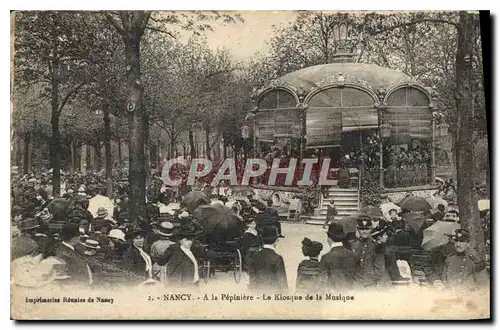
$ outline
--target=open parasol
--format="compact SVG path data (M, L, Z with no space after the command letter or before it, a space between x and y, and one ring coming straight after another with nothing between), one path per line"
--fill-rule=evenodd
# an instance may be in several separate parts
M105 196L101 195L98 194L89 200L89 205L88 209L94 217L96 217L98 208L103 207L107 210L109 218L110 217L112 217L114 212L114 205L111 199Z
M232 209L220 204L215 204L213 205L203 205L194 210L193 214L195 218L202 227L204 231L209 237L209 241L220 242L233 240L241 235L240 231L242 224L240 219Z
M409 213L403 214L402 219L416 232L420 231L420 229L424 223L426 219L425 218L422 214L416 212L413 212Z
M480 212L488 210L490 210L490 200L479 200L478 203L478 208Z
M187 207L188 211L191 213L198 207L202 205L208 205L211 203L211 199L204 193L200 191L192 191L186 194L186 195L181 202L181 207Z
M455 222L438 221L428 228L424 229L423 232L422 248L426 250L430 250L436 247L447 244L449 241L449 237L455 233L455 230L460 228L459 224Z
M159 204L159 210L160 214L165 214L174 215L176 211L180 209L180 204L178 203L170 203L167 205L163 204Z
M380 208L373 206L365 206L367 207L363 207L359 212L359 214L363 214L368 216L373 219L378 218L383 218L384 216L382 211Z
M437 209L438 205L441 204L446 208L448 206L448 202L443 199L439 197L435 197L433 196L426 199L426 201L430 204L433 209Z
M402 210L406 210L410 212L426 212L432 209L432 207L426 199L422 197L414 196L409 196L401 201L399 204Z

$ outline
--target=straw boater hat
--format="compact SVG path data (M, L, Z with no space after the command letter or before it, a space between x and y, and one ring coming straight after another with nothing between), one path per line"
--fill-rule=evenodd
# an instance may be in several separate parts
M31 218L28 218L19 222L18 227L21 232L29 230L40 227L40 226L35 219Z
M159 236L170 237L173 235L173 229L174 227L172 223L167 221L165 221L161 223L160 224L157 232Z
M85 242L81 243L84 246L90 249L92 249L96 250L100 249L99 242L93 239L87 239Z
M99 207L97 211L97 216L100 217L104 217L108 215L108 211L103 207Z
M122 230L118 229L113 229L109 232L108 237L117 239L122 241L126 241L125 236L125 235Z

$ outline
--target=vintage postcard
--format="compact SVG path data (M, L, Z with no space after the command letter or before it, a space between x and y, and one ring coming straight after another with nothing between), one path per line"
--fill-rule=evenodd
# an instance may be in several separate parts
M488 151L488 100L485 75L490 69L483 43L489 44L489 12L451 11L391 12L283 11L12 11L11 19L11 318L16 320L121 319L181 320L198 319L233 320L372 320L490 319L490 163Z

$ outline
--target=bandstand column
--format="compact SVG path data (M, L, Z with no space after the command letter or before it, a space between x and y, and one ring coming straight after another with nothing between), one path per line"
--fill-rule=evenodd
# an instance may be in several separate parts
M431 161L430 170L431 184L434 184L436 177L436 168L435 159L436 139L436 114L434 111L432 114L432 118L431 139Z
M383 141L381 137L379 145L379 154L380 152L379 161L379 183L381 188L384 188L384 176L383 157Z

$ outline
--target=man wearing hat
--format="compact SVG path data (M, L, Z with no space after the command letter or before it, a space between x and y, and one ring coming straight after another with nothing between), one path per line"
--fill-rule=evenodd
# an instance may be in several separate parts
M80 254L75 248L75 245L80 242L78 225L70 222L66 222L63 227L60 236L62 241L55 251L55 257L64 260L64 273L71 277L64 283L71 285L93 285L93 277L91 269L86 260L84 255Z
M473 257L469 251L470 234L468 230L462 229L457 229L451 239L454 244L455 249L455 253L447 258L445 261L442 277L443 282L448 286L476 286L487 283L487 275L485 269L485 262Z
M248 288L253 291L262 291L274 293L287 292L288 286L283 258L275 252L276 243L278 239L277 229L273 226L264 226L261 233L263 244L262 249L256 253L250 260L248 264L249 285Z
M159 226L157 232L158 237L159 235L159 240L158 240L152 244L150 253L153 264L153 277L163 283L166 283L166 265L162 266L158 265L158 259L164 254L167 249L175 244L175 243L170 240L173 235L173 224L167 221L163 221Z
M24 256L34 256L40 253L40 249L37 243L31 236L34 235L34 230L39 227L39 225L34 218L28 218L27 219L20 221L17 226L21 233L21 234L13 238L11 244L11 261Z
M320 264L320 274L319 276L321 285L325 290L334 289L347 289L353 287L354 278L357 265L359 261L358 255L345 247L346 241L346 236L342 224L334 222L329 225L327 232L327 241L330 247L330 251L321 257Z
M351 249L358 255L359 263L355 273L355 285L362 287L376 286L383 278L385 274L385 261L383 253L377 253L378 251L377 247L371 236L373 227L372 219L366 215L362 214L358 216L357 223L357 229L359 236L352 245Z

